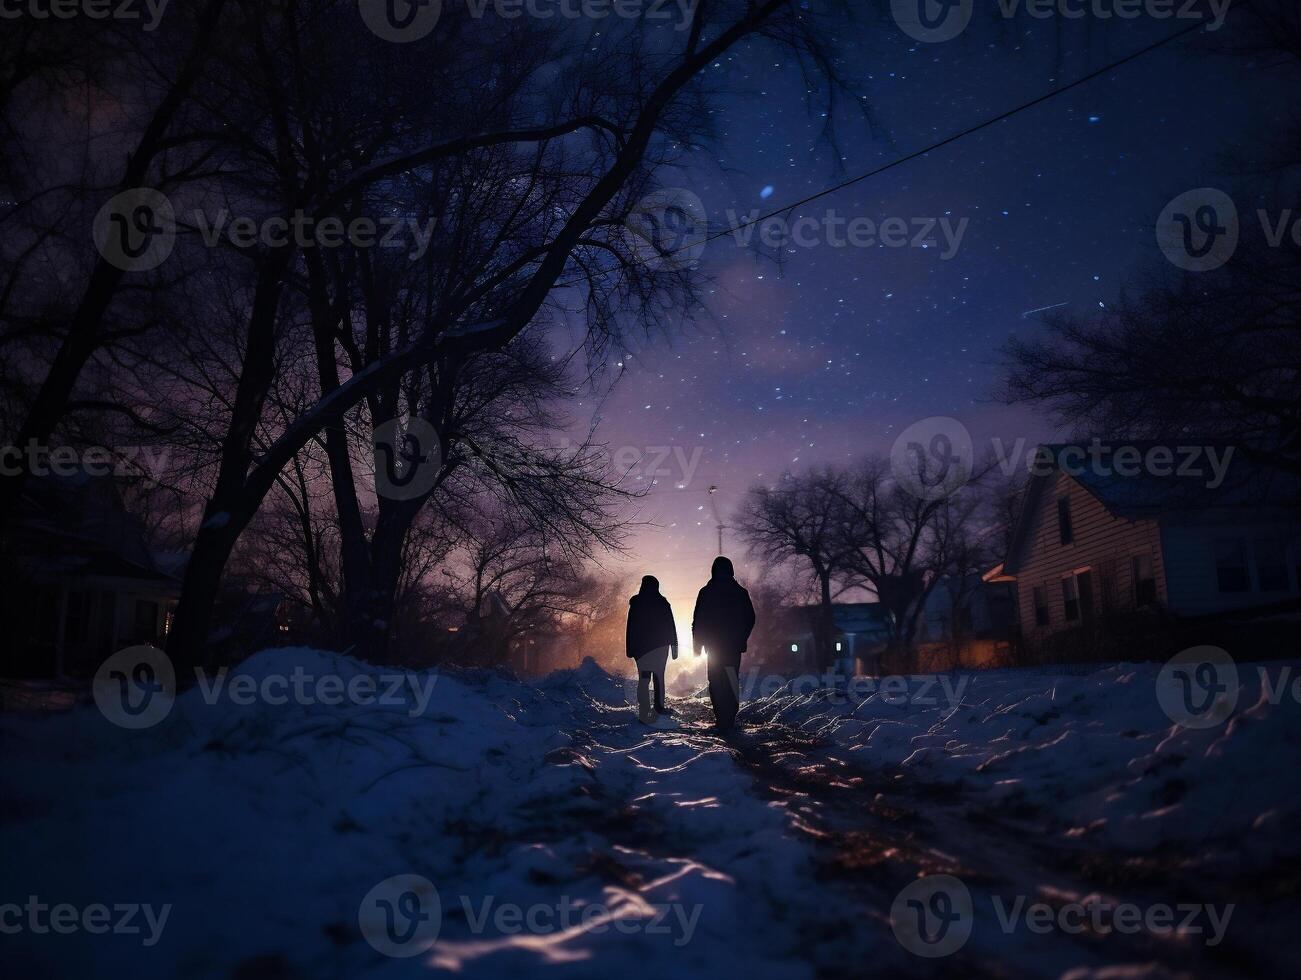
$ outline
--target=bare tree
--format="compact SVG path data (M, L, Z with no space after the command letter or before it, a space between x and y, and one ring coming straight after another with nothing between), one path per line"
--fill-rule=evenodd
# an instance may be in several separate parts
M833 658L834 613L833 602L836 582L851 570L850 555L844 532L847 522L844 507L848 492L843 474L829 468L797 476L787 475L774 487L757 487L750 490L734 520L739 534L753 556L771 566L787 565L812 579L818 596L818 610L814 626L815 647L820 667L829 667Z
M1005 401L1041 405L1051 411L1056 421L1086 435L1105 433L1108 437L1170 439L1184 434L1223 439L1273 465L1301 474L1301 244L1286 234L1285 222L1301 204L1301 127L1294 118L1288 126L1274 127L1224 162L1238 185L1233 194L1242 208L1239 244L1221 268L1181 273L1163 264L1144 271L1124 297L1105 311L1085 316L1047 317L1044 335L1011 341L1005 351L1008 372L998 395ZM1202 35L1195 46L1249 63L1251 71L1293 88L1301 78L1301 16L1292 0L1254 0L1235 9L1234 30Z
M889 460L870 456L844 478L840 495L842 523L838 531L845 550L844 563L850 577L874 593L887 612L890 625L890 653L900 657L912 646L928 597L944 575L951 570L956 555L964 554L969 544L968 527L978 502L970 484L946 496L915 493L896 479Z
M348 54L374 66L380 78L396 63L421 76L409 102L387 107L398 117L365 128L377 138L327 172L300 167L296 148L317 135L305 129L320 113L284 111L304 88L302 35L311 29L311 62L329 65L341 33L328 16L300 23L294 5L257 7L248 25L256 55L247 73L257 80L273 152L257 150L282 175L274 211L283 217L288 205L301 205L317 218L339 215L361 193L415 173L494 148L509 149L511 199L523 209L545 184L555 187L555 203L529 227L531 237L509 236L476 277L456 284L406 343L376 355L293 422L262 453L254 453L254 439L276 369L276 324L287 278L297 257L292 246L269 251L257 263L236 390L216 479L199 529L170 646L182 660L202 650L216 590L228 556L283 467L320 430L340 423L347 412L392 380L433 361L503 349L563 297L581 298L595 349L622 324L629 301L649 297L685 297L689 275L659 246L652 262L628 259L627 218L671 145L694 145L709 132L702 71L744 40L763 38L783 45L812 67L835 71L822 46L826 24L789 0L748 3L705 3L695 9L691 27L670 49L667 36L628 28L617 38L621 54L616 85L611 62L562 24L544 48L545 58L527 57L537 25L520 26L503 36L456 37L433 62L413 49L408 61L392 49L349 45ZM431 63L447 75L446 96L467 89L456 84L469 59L499 79L488 91L509 93L499 112L470 103L428 118ZM533 83L538 66L563 64L566 83L542 92ZM454 19L458 30L472 35L485 25ZM448 134L450 114L460 131ZM520 116L541 122L518 126Z

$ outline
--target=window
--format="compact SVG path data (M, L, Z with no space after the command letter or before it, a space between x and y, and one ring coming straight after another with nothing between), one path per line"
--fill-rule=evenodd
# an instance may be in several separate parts
M1213 543L1213 548L1218 590L1222 593L1240 593L1249 591L1250 585L1245 545L1241 539L1216 539Z
M1152 558L1150 554L1133 555L1132 563L1133 598L1135 606L1154 605L1157 600L1157 590Z
M1062 590L1064 603L1065 619L1069 622L1075 622L1080 620L1080 607L1079 592L1075 576L1072 575L1062 579Z
M1069 498L1063 497L1058 500L1057 506L1060 543L1067 546L1074 541L1070 502Z
M156 638L158 611L158 603L138 599L135 603L135 632L137 637L151 642Z
M1067 622L1092 621L1094 612L1092 584L1092 570L1085 568L1076 571L1062 579L1062 588L1065 616Z
M89 637L90 609L90 593L82 590L73 590L68 593L67 602L66 639L71 644L84 644Z
M1284 541L1274 538L1258 538L1254 543L1258 587L1261 592L1280 591L1287 591L1289 587L1286 548Z
M1036 585L1033 589L1033 597L1035 621L1036 626L1046 626L1050 624L1050 613L1047 601L1045 587Z

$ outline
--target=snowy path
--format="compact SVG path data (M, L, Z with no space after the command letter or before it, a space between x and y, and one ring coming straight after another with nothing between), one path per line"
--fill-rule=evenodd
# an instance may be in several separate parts
M416 682L392 704L207 703L192 689L157 728L132 733L113 727L92 707L46 720L3 718L5 868L0 902L137 903L169 908L164 928L125 934L24 930L2 937L8 960L35 975L248 977L469 975L616 978L672 976L815 977L862 976L1058 976L1124 965L1131 975L1245 976L1295 964L1288 933L1297 912L1300 712L1291 699L1269 704L1246 679L1235 717L1220 731L1174 731L1151 702L1152 668L1116 668L1076 677L1012 671L978 675L953 707L783 691L744 705L745 732L725 739L709 730L707 701L684 699L674 728L649 730L632 720L629 685L589 664L529 686L492 674L441 676L423 700ZM1091 895L1137 907L1235 904L1220 943L1156 931L1002 927L997 914L1018 899L1058 908ZM971 938L941 960L915 956L898 940L889 920L897 894L921 875L955 875L972 896ZM399 875L419 875L437 888L435 913L398 959L375 949L374 912L396 915L411 892L385 883ZM240 668L260 683L298 669L345 682L380 671L309 650L262 654Z

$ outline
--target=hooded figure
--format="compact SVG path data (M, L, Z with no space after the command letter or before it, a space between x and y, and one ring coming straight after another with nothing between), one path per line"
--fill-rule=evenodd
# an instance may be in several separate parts
M638 709L641 720L648 724L653 722L657 713L664 714L670 713L664 704L664 673L669 652L675 660L678 655L678 639L670 603L659 593L659 582L655 577L648 575L643 577L639 593L630 599L626 633L626 655L637 662L639 674L638 689ZM650 701L650 685L654 683L654 706Z
M732 727L739 707L739 670L741 655L747 648L748 639L755 623L755 612L748 593L735 579L733 565L729 559L721 556L713 561L710 582L699 592L694 612L692 628L695 654L699 656L703 647L708 653L708 669L709 691L718 727L726 731Z

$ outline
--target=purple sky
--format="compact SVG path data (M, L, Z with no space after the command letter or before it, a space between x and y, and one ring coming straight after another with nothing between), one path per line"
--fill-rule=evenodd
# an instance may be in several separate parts
M672 339L636 344L616 391L599 406L599 436L613 448L673 450L661 466L669 470L639 507L639 519L657 525L636 533L633 558L613 566L658 575L683 619L717 546L708 486L726 516L751 484L771 481L784 471L889 450L899 431L927 416L955 416L968 427L980 452L994 436L1034 441L1053 434L1045 420L1028 409L994 406L989 395L999 376L998 351L1009 337L1042 329L1027 312L1052 306L1083 314L1115 299L1126 277L1159 258L1152 225L1165 202L1182 191L1205 185L1233 188L1221 158L1288 110L1289 94L1268 86L1247 66L1174 45L943 149L806 206L793 216L888 218L967 221L953 256L937 230L938 248L834 247L827 243L788 252L782 269L725 238L708 245L701 266L713 279L709 304L715 320L675 330ZM876 128L846 113L840 121L845 175L862 173L1100 67L1177 29L1149 21L1066 24L1058 47L1052 21L983 22L979 15L962 38L941 45L913 42L888 20L869 26L846 69L866 82ZM770 210L836 183L829 149L816 141L821 119L805 110L799 78L781 62L749 55L722 66L736 95L727 101L719 157L697 161L678 181L703 199L713 228L728 225L728 211ZM738 541L728 540L743 581L754 581ZM590 398L578 410L584 421L596 411Z

